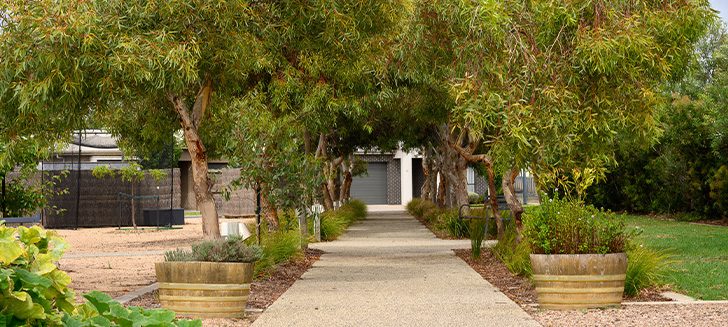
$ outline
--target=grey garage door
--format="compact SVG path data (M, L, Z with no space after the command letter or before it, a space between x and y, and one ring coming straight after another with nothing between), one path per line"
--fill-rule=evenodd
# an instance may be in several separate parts
M368 174L365 176L354 177L352 182L351 193L352 198L358 199L363 201L367 204L387 204L387 163L373 163L369 162L367 169Z

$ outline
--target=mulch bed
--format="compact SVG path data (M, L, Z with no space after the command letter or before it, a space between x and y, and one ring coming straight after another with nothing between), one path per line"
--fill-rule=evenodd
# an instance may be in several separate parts
M305 253L305 257L278 265L274 271L268 276L254 280L251 285L251 289L248 301L248 308L257 309L265 309L273 303L277 299L317 261L324 252L316 249L307 249ZM127 303L128 306L139 306L147 308L161 308L157 298L157 290L143 295Z
M728 227L728 219L724 219L720 220L699 220L694 222L694 223L699 224L711 225L718 226L724 226Z
M522 306L526 305L537 304L537 299L535 289L532 283L528 278L512 274L502 262L494 256L490 249L483 249L480 259L474 261L471 257L471 250L467 249L455 249L455 254L467 263L484 278L505 294L512 300ZM647 289L642 291L639 295L632 297L625 297L622 301L629 302L642 302L665 301L672 301L660 294L664 289Z

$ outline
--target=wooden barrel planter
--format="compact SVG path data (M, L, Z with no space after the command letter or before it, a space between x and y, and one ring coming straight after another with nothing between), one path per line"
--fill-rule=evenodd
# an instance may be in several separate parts
M555 255L531 254L530 259L532 264L533 276L540 307L547 309L577 309L600 308L620 305L624 290L627 265L627 258L625 253L603 254L563 254Z
M244 316L253 274L253 263L186 262L159 262L154 265L159 286L158 295L162 307L172 310L181 315L203 318L238 318Z

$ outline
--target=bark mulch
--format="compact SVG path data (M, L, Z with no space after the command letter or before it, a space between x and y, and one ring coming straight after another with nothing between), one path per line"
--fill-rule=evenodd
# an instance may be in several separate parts
M255 279L251 285L247 308L257 311L261 311L267 308L276 300L316 262L324 252L316 249L307 249L304 257L278 265L274 271L267 276ZM257 317L260 313L248 313L244 319L205 319L204 326L246 326L251 324ZM127 303L128 306L139 306L147 308L160 308L161 306L158 300L157 290L143 295Z
M536 304L537 300L535 289L532 283L528 278L512 274L502 262L494 255L490 249L483 249L480 259L474 261L471 257L471 250L467 249L455 249L455 254L467 263L485 279L495 286L502 292L515 302L522 306ZM624 302L642 302L665 301L671 301L671 299L665 297L660 294L665 289L656 288L643 290L638 296L624 298Z

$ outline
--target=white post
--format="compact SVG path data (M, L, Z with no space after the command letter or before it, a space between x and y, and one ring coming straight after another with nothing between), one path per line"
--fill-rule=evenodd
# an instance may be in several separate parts
M395 158L400 158L401 190L401 204L405 204L412 200L413 196L413 187L414 183L413 178L413 167L412 163L413 161L414 153L412 152L405 153L401 151L397 151Z

